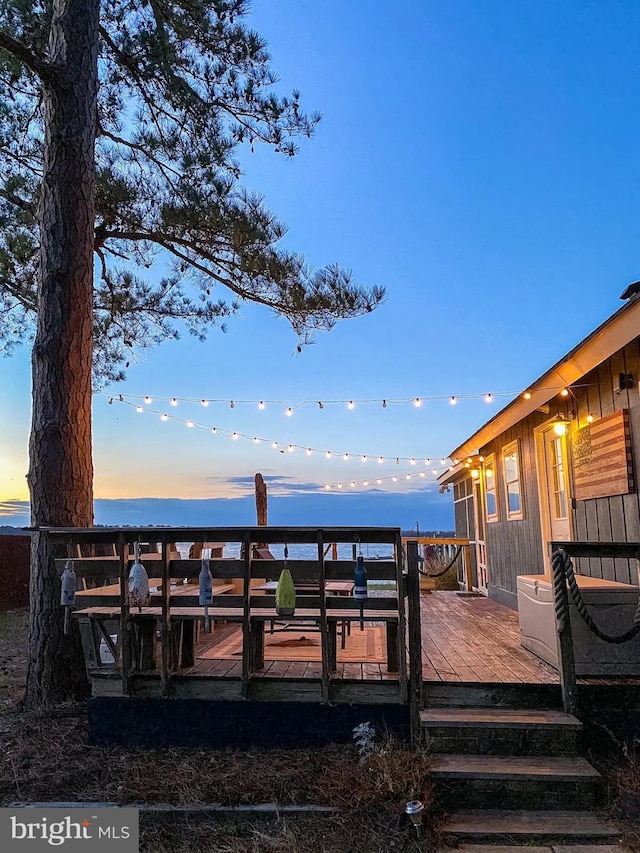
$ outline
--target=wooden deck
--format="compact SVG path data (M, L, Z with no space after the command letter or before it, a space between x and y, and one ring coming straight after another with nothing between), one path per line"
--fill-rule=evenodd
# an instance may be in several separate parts
M520 632L517 612L484 597L466 596L451 592L433 592L421 594L423 677L426 682L443 682L533 684L558 684L558 674L554 669L520 646ZM321 663L302 660L266 660L264 668L254 674L253 678L302 679L320 679ZM389 673L385 664L365 662L338 663L338 667L331 679L364 680L397 680L397 674ZM220 677L240 677L242 662L236 659L197 659L193 668L178 671L177 675ZM241 632L240 625L219 625L211 635L202 635L198 645L198 651L223 643Z
M436 591L421 594L421 620L423 663L423 679L428 682L443 682L531 684L559 684L557 671L520 645L520 631L517 612L483 596L470 596L453 592Z

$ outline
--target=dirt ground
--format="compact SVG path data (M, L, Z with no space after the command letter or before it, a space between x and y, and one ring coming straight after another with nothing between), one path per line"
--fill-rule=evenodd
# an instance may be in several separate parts
M27 610L0 612L0 806L19 801L75 801L188 804L211 803L252 805L263 803L328 805L339 810L334 814L314 816L238 816L202 821L153 816L141 819L141 850L150 853L231 853L367 853L426 850L426 841L421 845L403 813L406 801L419 798L430 804L427 756L380 737L372 754L363 763L354 745L284 751L217 751L202 749L141 750L97 747L88 744L86 715L82 703L56 706L47 715L21 712L18 703L23 694L27 661Z

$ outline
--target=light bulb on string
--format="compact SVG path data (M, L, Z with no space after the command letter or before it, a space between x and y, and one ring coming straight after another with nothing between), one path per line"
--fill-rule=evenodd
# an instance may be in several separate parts
M406 475L405 479L410 480L411 478L411 474L406 474Z
M363 483L364 486L368 486L369 484L368 480L364 480Z
M138 413L142 413L144 410L142 406L138 406L137 405L136 410Z
M338 483L337 486L338 489L342 489L343 485L342 483Z
M175 398L171 398L170 403L171 405L175 407L178 406L178 400L174 397Z
M443 458L441 458L440 461L441 465L445 465L446 464L446 460Z
M353 401L351 399L348 404L348 408L351 410L355 409L355 405Z
M361 458L362 463L367 461L367 457L368 456L364 455Z
M422 405L422 401L420 398L416 397L414 400L414 406L417 407L421 407Z
M287 450L290 454L291 453L294 451L294 446L291 444L289 444L287 448Z
M393 482L397 482L398 477L394 475L392 478Z
M356 484L355 481L351 481L350 485L351 485L352 488L355 487Z
M230 408L233 409L235 408L235 404L233 400L231 401L230 402Z
M387 403L386 399L383 399L382 403L382 407L385 408L387 407Z
M194 427L194 422L190 420L186 422L187 427L191 428Z
M260 438L256 437L255 436L253 440L255 444L259 444L260 442Z
M322 402L320 400L318 403L319 409L321 409L321 411L324 407Z
M594 417L590 412L586 417L586 422L590 424L591 423L594 421Z
M275 440L272 444L272 448L274 449L278 449L278 442L276 441Z
M399 465L400 461L398 457L397 457L394 464Z
M525 391L522 396L523 396L524 399L527 400L531 399L531 392L527 391Z
M331 455L331 451L326 451L325 455L327 459L330 459L332 454Z
M425 473L424 471L420 471L419 475L422 479L423 478L425 477Z
M238 440L239 436L237 432L233 432L232 437L233 438L231 439Z
M563 388L560 393L560 396L565 397L569 395L569 391L567 388Z
M378 463L381 464L384 462L384 458L381 456L379 457L378 458Z
M431 462L430 458L426 458L424 461L425 466L426 465L429 465Z
M201 399L201 405L206 408L207 407L209 406L209 401L205 399Z
M449 399L450 406L451 405L455 405L457 404L457 400L455 396L451 396Z
M327 490L331 489L330 488L330 484L326 484L324 488Z
M261 401L258 403L258 407L260 410L264 410L265 409L265 405L263 401Z
M161 416L161 421L167 421L168 419L168 417L164 412Z
M293 412L293 409L290 407L289 406L286 410L286 415L288 416L292 416Z
M487 403L491 403L493 400L493 395L490 393L489 393L485 395L484 400Z
M377 478L376 481L377 484L381 484L382 482L383 481L379 478Z
M151 404L152 400L153 399L149 396L145 396L144 401L147 405Z
M413 465L417 464L416 463L416 459L412 457L410 460L410 464Z
M307 448L306 453L307 456L310 456L312 454L312 450L311 448Z
M212 434L216 434L217 433L217 429L214 425L211 430Z
M344 453L343 458L346 461L350 460L349 459L349 455L348 453Z

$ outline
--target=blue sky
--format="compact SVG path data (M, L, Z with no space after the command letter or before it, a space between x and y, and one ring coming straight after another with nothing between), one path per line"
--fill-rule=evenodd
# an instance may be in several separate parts
M186 337L149 352L114 393L151 396L159 412L158 396L243 400L275 399L294 404L304 400L406 398L520 391L617 308L624 285L638 277L638 224L635 207L640 174L640 9L637 4L492 0L315 2L308 0L253 0L252 24L268 41L282 92L300 88L304 107L324 113L316 135L291 162L265 149L243 155L244 185L263 192L270 206L289 227L286 246L302 251L313 266L336 262L350 269L360 283L387 287L387 301L370 316L341 323L298 356L295 336L285 322L256 306L245 306L224 335L214 329L204 345ZM439 496L431 478L403 480L412 466L273 451L269 444L224 438L96 397L94 408L95 488L96 498L238 499L250 492L253 474L260 470L289 507L322 507L323 523L354 520L354 494L317 493L322 484L354 481L372 522L441 527L451 515L451 496ZM281 404L258 411L255 404L180 405L169 413L227 430L343 453L440 459L490 417L508 398L485 404L481 397L450 406L446 400L404 405L307 406L287 417ZM0 386L5 404L0 411L0 500L25 500L30 397L29 358L26 352L0 363ZM374 487L373 480L397 473L401 479ZM130 504L121 504L122 522L133 521Z

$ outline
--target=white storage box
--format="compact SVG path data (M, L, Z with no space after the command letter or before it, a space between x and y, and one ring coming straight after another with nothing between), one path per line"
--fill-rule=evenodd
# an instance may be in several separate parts
M556 668L559 664L559 659L552 583L542 575L524 575L517 578L518 609L521 634L521 645ZM617 645L604 642L593 634L580 616L570 598L571 627L577 676L640 676L640 635L629 642ZM594 622L603 632L619 636L632 626L639 595L639 587L628 584L576 575L583 599Z

